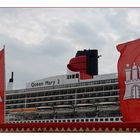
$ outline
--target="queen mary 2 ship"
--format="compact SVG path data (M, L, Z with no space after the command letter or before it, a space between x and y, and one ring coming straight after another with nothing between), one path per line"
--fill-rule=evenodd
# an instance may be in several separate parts
M98 58L100 57L98 54L98 50L85 50L77 51L76 55L69 62L67 66L67 74L54 76L30 82L26 83L26 88L14 90L13 87L14 78L13 77L13 71L11 77L9 80L6 91L4 88L4 77L5 73L4 68L4 49L0 53L0 132L7 131L21 131L25 132L30 131L77 131L104 131L108 130L113 131L136 131L140 132L140 39L128 42L117 45L117 50L119 51L120 55L117 66L119 72L107 74L98 75Z
M10 123L23 122L42 122L46 123L63 122L120 122L121 118L119 96L119 92L117 75L116 73L112 74L98 75L98 50L84 50L77 52L75 57L71 59L67 66L68 74L55 76L27 83L26 85L26 89L12 90L13 76L13 72L11 78L9 81L8 88L6 92L6 122Z

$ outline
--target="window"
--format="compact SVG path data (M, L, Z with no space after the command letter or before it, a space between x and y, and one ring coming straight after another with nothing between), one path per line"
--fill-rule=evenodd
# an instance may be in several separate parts
M75 77L75 75L72 75L73 80Z
M108 121L108 118L105 118L105 121Z
M98 121L98 119L95 119L95 121Z
M103 119L100 119L100 121L103 121Z
M76 78L79 78L79 74L76 74Z
M6 109L10 109L12 107L8 106L7 105Z
M114 119L117 121L119 121L119 118Z
M70 79L70 77L71 76L67 75L67 79Z
M113 121L113 118L111 118L110 121Z

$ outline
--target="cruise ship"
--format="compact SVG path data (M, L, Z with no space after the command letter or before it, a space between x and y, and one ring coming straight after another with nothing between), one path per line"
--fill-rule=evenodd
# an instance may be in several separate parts
M98 50L79 50L73 58L71 58L67 65L67 73L63 75L58 75L25 83L25 89L13 89L14 77L14 73L12 72L5 91L5 72L4 49L0 51L0 132L140 132L140 62L140 39L135 40L117 45L117 49L120 54L117 66L118 70L117 73L104 74L100 75L98 73L98 58L99 60Z
M118 83L118 77L117 73L98 75L98 58L101 56L98 56L98 50L84 50L80 51L77 51L76 56L70 60L67 66L67 74L63 75L59 75L38 80L26 83L26 88L24 89L13 90L13 72L7 87L6 95L5 118L6 123L37 123L42 122L40 123L75 122L121 122L122 116L120 110L120 95Z

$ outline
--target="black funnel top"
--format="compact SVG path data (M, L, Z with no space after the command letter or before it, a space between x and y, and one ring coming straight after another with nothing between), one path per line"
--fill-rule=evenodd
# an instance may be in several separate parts
M84 51L79 51L76 53L76 57L86 55L87 57L87 74L92 75L98 75L98 50L82 50Z

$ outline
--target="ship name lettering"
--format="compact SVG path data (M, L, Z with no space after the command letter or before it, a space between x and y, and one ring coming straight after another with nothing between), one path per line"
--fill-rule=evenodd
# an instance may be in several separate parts
M39 83L31 83L31 87L34 87L43 86L43 82Z
M45 81L45 85L53 85L54 86L55 85L55 81Z

